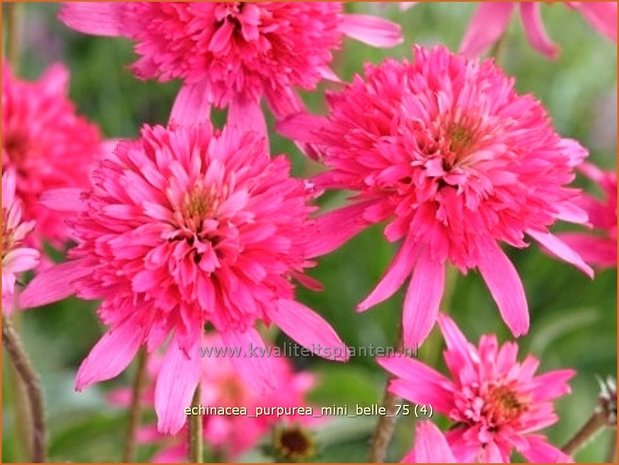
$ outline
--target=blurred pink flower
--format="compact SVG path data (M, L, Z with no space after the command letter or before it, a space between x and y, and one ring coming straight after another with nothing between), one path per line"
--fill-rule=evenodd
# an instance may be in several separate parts
M496 42L504 34L508 27L509 20L514 9L519 9L525 33L530 43L535 50L549 58L555 58L559 53L559 47L547 36L541 17L541 2L482 2L478 7L472 18L461 44L460 52L468 56L477 56L481 54ZM563 2L568 6L580 12L583 17L599 32L613 41L617 42L617 2L587 2Z
M272 388L269 358L255 354L265 346L254 325L257 320L274 323L298 343L336 360L347 360L347 350L331 326L314 311L294 300L294 279L311 286L316 283L302 273L312 264L306 256L306 242L313 233L308 202L310 195L302 181L289 177L290 166L284 155L270 159L265 138L230 127L216 133L209 124L168 128L143 126L139 141L124 141L92 172L92 189L86 192L64 190L48 192L43 200L46 205L75 212L70 221L78 245L69 252L70 261L40 273L21 296L20 303L25 309L58 300L74 294L84 299L103 299L98 315L110 328L83 362L77 374L76 389L117 376L129 364L142 343L151 352L171 337L158 377L155 400L161 432L178 432L185 420L183 409L188 405L199 379L200 367L198 348L205 324L210 323L220 333L225 345L244 354L231 359L237 370L256 391Z
M319 231L310 255L317 256L331 252L367 226L388 220L384 235L391 243L403 239L400 249L381 282L357 308L362 312L392 296L412 274L404 303L403 322L405 345L412 347L423 342L435 322L444 286L445 266L448 261L464 273L473 268L478 268L512 333L517 336L527 333L529 322L525 291L515 268L498 244L502 242L518 248L526 248L525 234L533 238L561 258L592 276L593 271L577 254L548 230L558 219L586 224L587 214L575 204L579 191L565 186L575 178L574 169L588 153L575 140L560 138L541 104L530 95L520 96L513 90L514 80L506 77L490 60L481 63L452 53L442 46L429 50L416 47L415 62L388 60L377 66L367 64L364 77L357 76L342 92L328 94L330 113L327 119L302 114L280 123L279 130L293 139L316 146L329 170L315 178L317 188L352 190L352 204L323 215L317 221Z
M457 463L453 453L443 433L430 421L419 421L416 426L415 447L402 459L402 463Z
M204 338L202 346L207 346L213 350L211 357L205 356L200 361L201 405L205 407L246 407L248 416L220 415L203 415L203 431L206 444L219 453L227 460L237 460L240 455L257 446L260 441L279 422L293 422L311 426L316 424L317 419L311 416L297 415L284 415L279 417L269 414L256 417L253 415L257 407L291 407L308 406L305 397L315 384L315 377L307 372L295 373L289 360L283 357L274 357L271 366L272 383L276 391L267 393L258 393L252 390L236 371L230 358L214 355L215 353L224 354L226 347L219 336L209 335ZM186 462L188 458L186 428L174 437L158 433L156 428L146 426L139 432L143 443L165 443L164 447L158 451L153 461L157 463L163 462L172 463ZM110 400L115 404L124 407L129 405L131 393L127 387L113 392ZM161 368L161 359L151 357L149 364L149 372L151 380L156 379ZM144 394L144 405L152 407L155 397L154 386L150 385Z
M534 376L540 361L529 354L521 364L516 360L518 348L517 343L509 342L499 347L495 335L485 335L481 337L478 348L468 342L452 320L439 314L439 323L447 348L444 353L445 362L451 375L450 380L418 360L400 357L383 358L378 360L381 366L397 377L389 383L389 390L395 394L415 403L432 405L435 412L445 415L456 424L445 434L457 462L470 462L479 461L488 463L509 462L510 454L514 448L532 463L572 462L571 458L547 442L546 437L535 432L554 424L557 420L552 400L571 392L567 382L576 373L572 370L557 370Z
M603 268L610 267L616 267L617 263L617 173L610 171L604 172L592 164L586 163L579 168L588 178L597 183L604 193L604 199L599 199L591 195L584 194L581 200L581 205L588 213L592 225L597 231L593 234L571 232L559 234L559 238L579 253L586 261Z
M97 126L75 113L74 104L67 99L69 72L61 65L52 65L37 82L20 81L13 76L7 64L3 62L2 95L2 167L13 169L16 175L16 193L23 201L25 219L36 220L36 239L45 239L57 244L67 239L69 230L64 222L65 215L51 210L39 203L40 195L48 189L68 187L83 187L87 185L87 172L95 157L99 155L102 147Z
M22 221L22 201L16 197L16 176L14 170L8 169L2 173L2 311L9 314L13 311L16 279L17 274L33 269L38 265L40 256L36 249L24 246L25 239L35 226L35 221Z
M181 79L184 85L179 94L179 101L192 100L195 113L207 113L211 105L220 108L229 107L229 122L265 131L264 118L260 109L260 100L263 95L277 118L302 110L303 105L295 89L313 90L322 79L338 80L330 67L334 52L340 48L344 35L375 46L387 47L399 44L402 39L399 25L370 15L344 14L341 2L194 2L184 3L154 2L84 3L72 2L63 4L59 17L67 26L84 33L105 36L122 36L136 41L135 51L140 57L131 67L138 78L164 80Z

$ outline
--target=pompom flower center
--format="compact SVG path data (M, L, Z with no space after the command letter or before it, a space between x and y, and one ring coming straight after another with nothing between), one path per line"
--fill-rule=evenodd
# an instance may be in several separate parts
M488 389L487 393L484 397L485 403L482 413L488 420L490 426L498 426L505 423L510 422L520 417L527 409L526 399L523 399L510 385L491 385Z
M197 233L201 231L204 220L215 217L220 201L220 197L214 186L207 190L201 183L193 188L186 196L181 212L185 225L193 230Z

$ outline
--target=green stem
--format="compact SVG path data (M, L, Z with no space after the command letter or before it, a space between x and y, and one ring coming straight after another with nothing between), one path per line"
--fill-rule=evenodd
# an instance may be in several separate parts
M133 462L135 456L136 448L137 431L140 425L141 411L141 396L146 380L146 370L147 352L143 347L138 354L136 371L134 381L132 388L132 394L127 431L122 458L122 462Z
M39 380L27 356L22 343L13 327L9 317L3 313L2 318L2 342L10 357L14 367L21 379L25 388L29 403L29 410L32 426L31 430L32 438L32 450L31 461L37 463L45 461L45 447L46 435L44 417L43 397Z
M191 463L203 463L203 434L202 429L203 423L201 415L191 415L189 418L189 457ZM195 411L199 411L198 406L199 408L201 400L200 389L199 384L194 394L192 401L192 411L194 406L196 407Z
M492 48L490 52L490 57L493 57L496 64L500 66L503 61L505 57L507 46L507 37L508 35L506 30L497 41Z
M579 450L601 430L607 423L605 412L597 411L592 414L592 415L579 431L563 446L562 451L568 455L572 455Z
M617 431L612 429L609 445L608 452L604 463L617 463Z

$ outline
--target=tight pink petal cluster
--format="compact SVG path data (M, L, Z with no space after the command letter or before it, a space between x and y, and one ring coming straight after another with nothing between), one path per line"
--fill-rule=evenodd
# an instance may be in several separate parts
M574 169L588 153L576 141L558 136L541 104L530 95L519 96L514 89L514 80L507 77L489 60L481 62L453 54L441 45L431 49L416 47L414 63L389 59L378 65L367 65L363 76L358 76L341 92L328 94L329 113L326 119L302 114L280 123L280 131L299 141L314 144L328 170L315 179L317 187L353 191L350 205L325 214L317 221L320 232L311 251L316 256L330 252L371 224L389 221L384 231L389 242L402 241L398 252L380 283L358 307L361 312L392 296L411 277L402 312L406 346L421 344L434 324L445 284L445 266L449 262L463 272L478 268L513 335L525 334L530 324L523 285L512 263L500 247L501 242L520 249L527 246L525 234L592 277L592 270L578 254L548 230L559 219L585 224L587 213L577 205L579 191L567 186L575 178Z
M14 308L15 286L18 274L33 269L38 265L40 256L38 250L24 245L28 236L35 227L35 221L22 221L23 205L20 199L16 197L16 176L14 171L8 169L2 173L2 312L10 314Z
M495 335L482 335L477 348L469 342L449 317L439 315L439 325L447 346L444 355L446 365L450 373L449 379L418 360L400 357L383 358L378 360L381 366L397 377L388 384L391 392L412 402L432 405L435 411L449 418L454 424L446 434L448 444L458 462L509 463L511 452L515 449L531 463L561 463L572 462L571 458L550 444L538 431L555 423L557 419L553 404L553 400L570 392L568 381L574 374L574 370L556 370L535 376L540 361L529 354L522 363L517 361L518 344L509 342L499 346Z
M316 383L315 377L307 372L295 372L290 361L283 357L275 357L272 362L272 381L276 392L258 393L249 387L243 378L239 377L220 337L212 334L204 337L201 347L202 353L206 354L207 348L211 351L200 360L200 384L201 392L200 405L206 407L243 407L247 409L247 415L203 415L203 431L205 443L228 460L237 460L243 453L252 449L279 423L298 423L308 426L314 425L317 420L310 416L265 414L258 416L254 415L257 408L279 407L286 408L307 406L306 396ZM187 428L183 428L174 438L160 433L154 427L144 426L138 435L144 444L161 443L165 444L152 459L154 463L175 463L184 462L188 460L187 439ZM110 398L111 403L124 407L129 406L131 393L127 387L113 392ZM160 370L162 361L160 357L150 357L148 369L150 380L156 379ZM152 382L143 394L143 406L154 406L155 390Z
M252 127L265 126L259 106L260 98L264 96L278 118L302 110L302 103L295 89L313 90L322 79L338 80L330 67L334 52L339 49L345 35L376 46L385 47L397 45L402 39L399 26L383 19L362 15L345 14L341 2L195 2L183 3L159 2L77 3L64 3L59 18L70 27L84 33L107 36L123 36L135 41L135 52L141 57L130 67L139 78L164 80L181 79L185 85L179 95L179 102L190 100L197 113L208 111L210 104L220 108L230 107L229 121Z
M541 2L483 2L477 9L469 25L461 44L460 52L469 56L477 56L490 48L507 30L511 16L514 10L519 9L525 33L530 43L535 50L549 58L556 58L561 50L547 35L541 17ZM563 2L568 6L576 10L601 34L613 41L617 42L617 2L612 1L592 2Z
M230 126L218 133L208 123L191 126L144 126L138 141L121 141L112 154L105 158L91 176L92 188L84 192L50 191L43 200L50 207L75 210L70 222L77 246L69 251L69 261L39 274L21 296L20 304L25 308L46 304L74 294L83 299L102 299L98 314L109 329L82 364L77 375L77 390L120 374L144 343L150 353L169 340L157 381L155 402L161 432L178 432L185 420L183 413L199 381L200 365L198 345L206 324L213 326L226 346L243 352L231 361L250 386L259 391L272 388L269 357L264 356L264 343L254 326L257 321L273 322L298 343L307 347L331 348L333 354L347 354L346 348L328 323L294 298L293 280L313 284L303 271L314 264L308 260L307 244L314 233L308 202L311 196L303 182L289 176L290 164L284 155L270 158L265 138Z
M591 164L587 163L580 166L580 171L591 180L598 184L604 195L602 199L586 194L581 198L581 207L588 212L591 225L596 229L591 233L563 233L559 235L562 240L580 254L586 261L602 268L616 267L617 263L617 173L610 171L603 171Z
M39 202L42 193L50 189L69 187L83 187L87 185L87 172L93 161L101 152L102 148L98 128L83 117L76 114L73 103L67 99L69 72L61 65L55 65L49 68L38 81L28 82L17 79L13 76L7 64L3 63L2 90L2 167L14 170L16 177L16 192L24 205L24 217L29 220L36 220L36 236L38 240L45 239L57 244L68 239L68 231L63 214L48 209Z

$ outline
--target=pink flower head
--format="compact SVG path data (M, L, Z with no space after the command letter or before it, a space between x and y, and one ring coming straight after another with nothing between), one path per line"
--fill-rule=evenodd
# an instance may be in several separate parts
M342 4L338 2L206 2L171 3L167 2L87 3L65 3L60 13L60 19L71 28L89 34L126 37L135 41L135 52L141 57L130 67L139 78L164 80L181 79L185 85L179 95L179 102L191 101L196 113L206 112L211 104L219 108L230 107L229 121L254 128L264 128L264 118L258 105L263 95L278 118L302 110L302 103L295 89L313 90L322 79L338 80L330 67L334 52L340 49L344 34L374 46L387 47L399 44L402 40L399 26L383 19L362 15L344 14Z
M507 30L510 18L514 9L519 8L524 30L529 41L535 50L549 58L556 58L560 50L558 46L552 42L545 31L540 12L541 2L482 2L476 11L468 27L460 48L460 52L469 56L478 56L492 46ZM617 2L588 2L563 2L568 6L580 12L583 17L599 32L616 43L617 39Z
M557 370L534 376L540 361L529 354L521 364L516 360L518 348L516 343L509 342L499 346L495 335L485 335L481 337L478 348L469 342L449 317L439 315L439 325L447 346L443 356L452 379L447 378L430 367L414 359L399 357L381 358L378 363L397 377L388 385L391 392L412 402L432 405L435 412L443 414L455 423L446 436L457 462L509 462L510 453L514 448L532 463L572 462L571 458L548 443L545 437L536 432L555 423L557 419L553 405L553 400L570 392L567 382L575 374L573 370Z
M14 299L16 278L17 274L33 269L39 264L39 252L35 249L23 245L27 236L35 226L35 221L23 222L22 217L23 208L21 200L16 197L16 177L15 172L9 169L2 174L2 311L10 314L14 307Z
M36 237L57 242L67 240L68 229L64 222L64 215L49 209L39 203L40 195L48 189L71 187L82 187L87 185L87 171L94 158L100 153L101 143L97 127L75 113L74 105L67 99L68 85L68 72L62 65L54 65L36 82L20 81L13 76L7 64L3 62L2 97L2 167L15 170L16 178L16 193L23 201L25 219L36 220Z
M199 380L200 365L197 348L207 322L219 332L225 345L244 352L231 361L256 391L272 387L268 357L259 356L265 345L254 327L255 321L273 322L294 340L336 360L346 360L346 348L328 323L310 309L294 300L293 278L311 285L303 270L311 265L306 253L308 238L313 234L308 203L310 195L302 181L289 177L289 163L283 155L270 159L265 139L252 132L242 132L233 126L216 133L209 124L166 128L143 126L140 141L122 141L92 174L92 189L82 193L64 190L47 194L43 201L49 206L76 211L70 221L78 245L69 252L70 260L38 275L19 300L24 309L57 300L74 293L84 299L103 299L99 314L109 329L78 369L77 389L118 375L128 365L142 343L150 352L171 338L157 381L155 403L162 432L177 432L183 424L185 409Z
M451 448L442 432L430 421L421 421L416 425L415 447L403 458L402 463L457 463Z
M220 337L212 334L204 338L201 349L204 356L200 362L201 405L205 407L243 407L247 409L247 415L202 415L205 442L212 448L223 454L227 460L237 460L239 456L253 448L280 422L293 422L312 427L317 421L311 416L266 414L255 416L256 408L280 407L287 408L307 405L305 397L315 384L315 377L307 372L295 373L289 360L283 357L274 357L271 366L272 383L277 392L258 393L250 388L244 379L239 376ZM154 462L177 463L187 461L187 429L183 428L175 438L157 432L155 428L146 426L140 435L145 443L163 443L167 444L153 457ZM110 401L121 406L129 406L131 392L128 389L114 391ZM149 360L149 378L156 379L161 369L161 359L157 357ZM154 386L150 385L144 393L144 405L152 406L155 398Z
M412 275L404 303L403 320L405 345L414 346L423 342L435 322L444 286L445 266L448 261L464 273L470 268L478 268L513 335L526 334L529 324L527 305L522 283L514 267L498 244L502 242L518 248L526 248L525 233L559 257L591 275L592 271L573 250L548 231L557 218L585 224L588 215L574 203L579 191L565 187L574 179L574 168L587 154L576 141L561 138L554 130L541 104L530 95L520 96L513 89L514 80L508 78L489 60L482 63L452 54L442 46L430 50L416 47L415 62L388 60L377 66L367 64L364 77L357 76L342 92L328 95L330 113L328 119L304 115L291 118L280 124L280 130L296 140L315 144L329 170L316 179L317 186L333 189L346 189L355 192L352 205L323 215L318 224L321 231L312 249L313 256L329 253L368 225L389 220L384 236L392 242L404 239L395 258L377 287L357 308L363 311L390 297Z
M597 230L595 234L575 233L562 233L559 238L575 250L587 261L603 268L608 267L616 267L617 263L617 174L611 171L605 172L593 165L587 163L581 165L580 169L588 178L597 183L604 193L605 197L601 199L585 194L581 200L581 205L588 213L592 226Z

